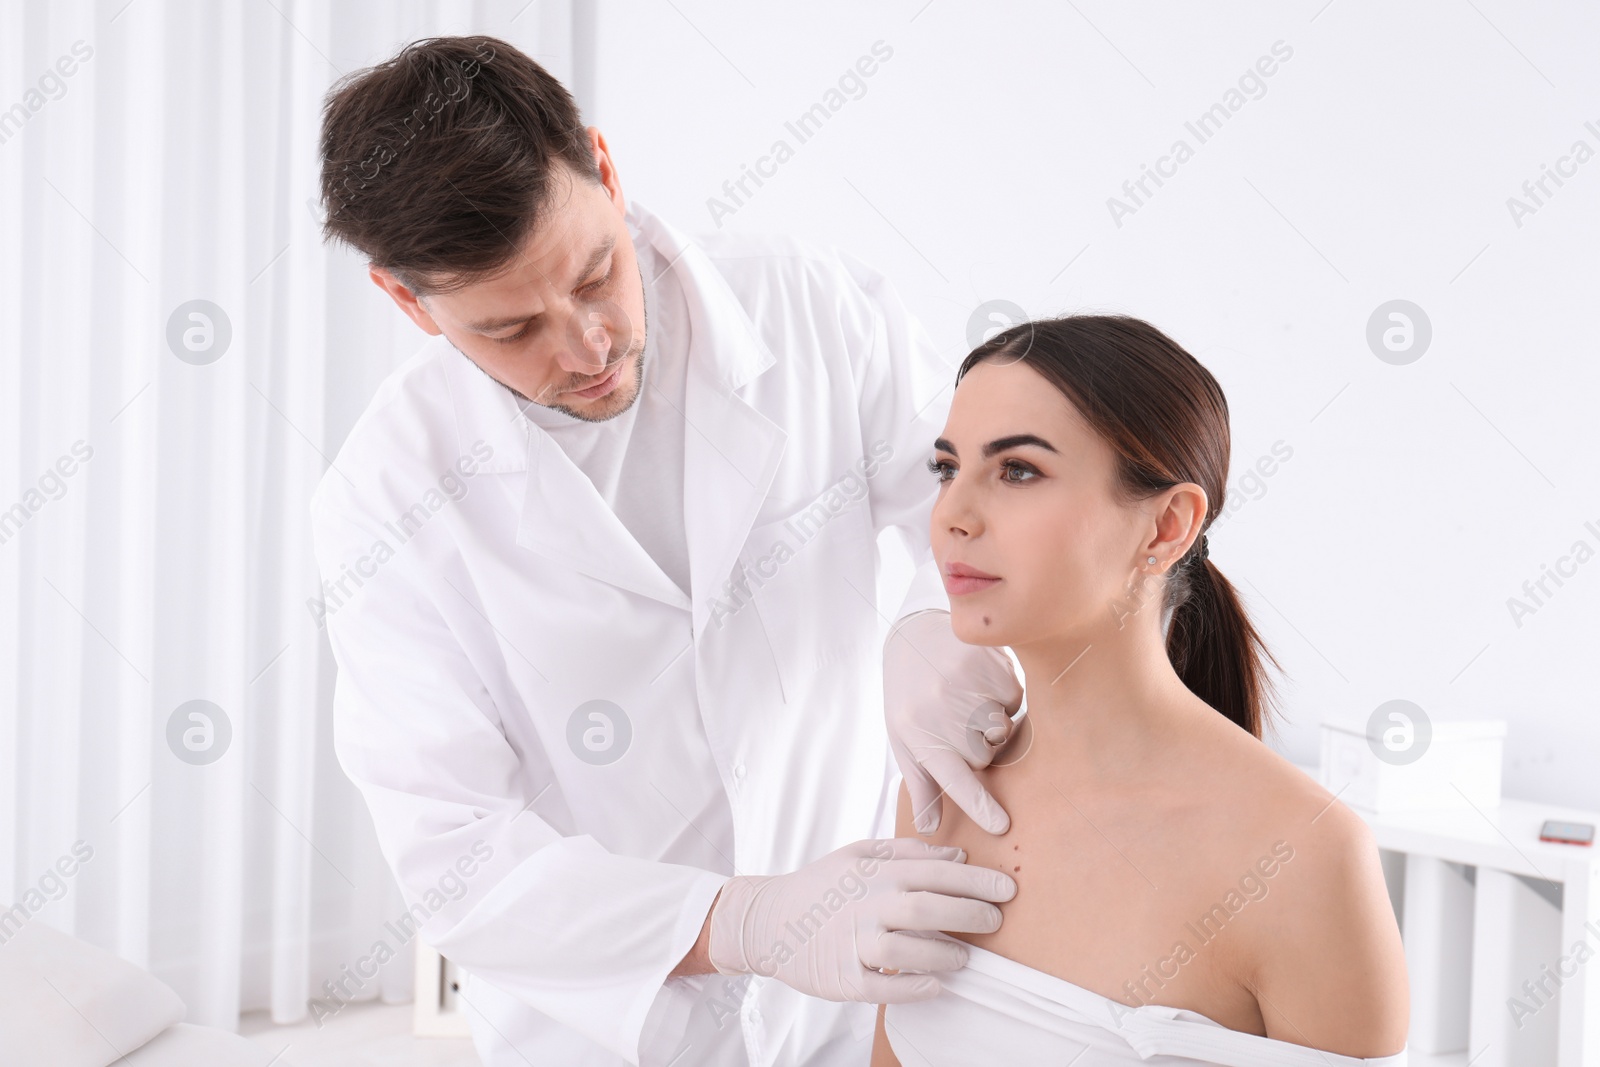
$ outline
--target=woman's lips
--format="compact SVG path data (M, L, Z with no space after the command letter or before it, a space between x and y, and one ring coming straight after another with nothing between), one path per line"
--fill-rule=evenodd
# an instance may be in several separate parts
M959 563L952 563L942 570L941 575L947 594L954 596L971 594L991 588L1003 579Z

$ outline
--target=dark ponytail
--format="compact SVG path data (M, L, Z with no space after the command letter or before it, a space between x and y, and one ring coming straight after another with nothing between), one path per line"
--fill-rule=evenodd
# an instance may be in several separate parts
M1271 686L1265 663L1279 666L1250 620L1234 588L1210 559L1206 531L1224 506L1231 444L1226 400L1216 379L1189 353L1151 324L1128 316L1073 315L1018 324L996 335L968 355L957 374L957 383L977 362L1026 362L1061 391L1117 455L1117 489L1130 504L1186 481L1204 488L1209 506L1200 536L1169 573L1163 619L1167 619L1166 648L1176 673L1194 694L1258 739L1270 721Z
M1266 660L1278 665L1249 618L1233 586L1211 560L1198 558L1197 544L1169 582L1169 601L1172 611L1166 642L1168 654L1176 672L1191 691L1258 739L1269 720L1268 700L1271 684L1264 667Z

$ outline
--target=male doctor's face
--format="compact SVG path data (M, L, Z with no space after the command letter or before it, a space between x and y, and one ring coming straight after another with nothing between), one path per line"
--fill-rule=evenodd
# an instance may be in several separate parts
M371 275L428 334L443 334L456 349L525 402L551 407L584 421L605 421L627 410L640 395L646 334L643 281L624 216L626 205L602 136L589 128L604 187L592 185L561 166L553 178L549 204L505 272L453 292L416 298L388 272L374 267Z

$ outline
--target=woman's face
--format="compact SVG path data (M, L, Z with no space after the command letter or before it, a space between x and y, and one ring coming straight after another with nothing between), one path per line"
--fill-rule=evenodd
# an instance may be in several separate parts
M1109 445L1089 428L1070 401L1025 362L975 364L957 387L945 429L930 460L941 483L931 518L931 542L949 594L954 634L969 644L1008 645L1060 638L1094 639L1094 634L1121 627L1144 606L1159 619L1160 602L1154 582L1142 571L1140 550L1156 529L1148 510L1118 502L1113 495L1114 455ZM993 580L953 578L951 569L983 571Z

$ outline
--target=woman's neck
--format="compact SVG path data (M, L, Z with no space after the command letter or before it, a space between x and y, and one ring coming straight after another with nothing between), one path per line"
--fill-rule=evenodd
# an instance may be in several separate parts
M1158 628L1154 624L1105 629L1092 635L1070 635L1011 647L1023 669L1031 737L1018 738L1028 746L1015 754L1018 773L1041 773L1051 777L1069 775L1086 784L1108 784L1151 773L1151 757L1168 748L1176 732L1203 710L1215 716L1184 684L1172 666Z

